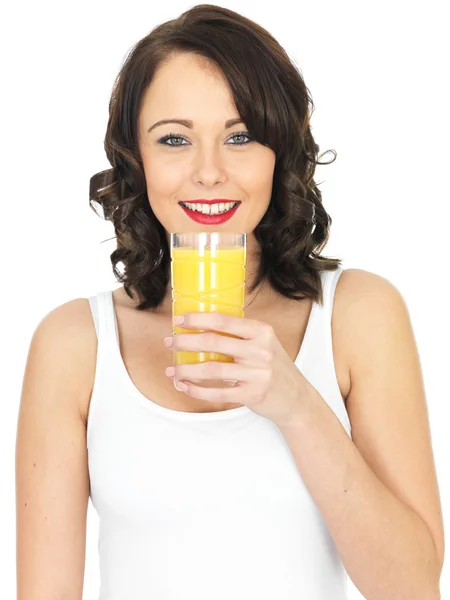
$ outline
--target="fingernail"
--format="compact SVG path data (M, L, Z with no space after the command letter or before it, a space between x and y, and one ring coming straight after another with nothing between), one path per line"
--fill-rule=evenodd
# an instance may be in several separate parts
M188 391L188 385L186 383L179 381L178 380L177 384L179 391L186 392Z
M173 324L176 325L181 325L184 321L184 316L182 315L178 315L180 316L173 316Z
M163 342L165 347L171 347L173 342L173 337L168 336L170 337L164 337L164 342Z

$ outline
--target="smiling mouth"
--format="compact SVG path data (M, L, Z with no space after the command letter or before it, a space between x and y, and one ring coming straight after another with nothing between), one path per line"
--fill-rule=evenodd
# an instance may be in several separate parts
M195 203L187 203L191 205L187 207L185 202L179 202L180 206L189 218L194 221L203 225L210 225L214 226L222 224L230 220L238 210L241 203L242 202L238 201L236 202L216 203L209 205L198 203L205 212L202 210L196 210ZM214 207L219 212L209 212L209 206ZM221 207L223 211L219 211Z
M241 203L237 200L236 202L220 203L210 204L212 205L197 203L191 203L179 202L184 208L193 212L209 216L212 216L224 214L233 209Z

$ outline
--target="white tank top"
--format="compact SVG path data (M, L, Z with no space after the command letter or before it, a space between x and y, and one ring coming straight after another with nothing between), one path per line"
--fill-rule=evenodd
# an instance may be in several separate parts
M220 412L204 413L181 412L163 407L143 395L134 385L121 358L112 294L109 289L89 298L98 337L97 365L87 427L87 441L91 500L99 518L100 600L343 600L347 598L347 574L325 522L303 481L284 437L273 422L258 415L245 406ZM336 414L351 438L351 428L334 369L331 330L331 314L336 283L343 269L321 273L324 290L324 307L314 301L302 346L295 363Z

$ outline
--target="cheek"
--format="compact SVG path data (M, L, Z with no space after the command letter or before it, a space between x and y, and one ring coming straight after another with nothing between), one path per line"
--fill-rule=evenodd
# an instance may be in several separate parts
M266 195L270 196L272 188L273 182L274 166L273 161L261 160L256 162L251 168L249 167L242 172L242 177L241 181L245 182L245 186L249 193L252 193L265 196Z
M177 169L171 164L164 161L155 160L144 166L148 194L154 196L164 196L173 195L180 187L183 181L185 181L185 176L181 169Z

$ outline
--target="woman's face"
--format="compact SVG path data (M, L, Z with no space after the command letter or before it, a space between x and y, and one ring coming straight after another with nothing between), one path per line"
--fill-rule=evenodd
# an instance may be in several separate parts
M138 124L139 146L144 167L148 197L152 210L167 232L168 243L170 232L205 231L212 230L251 234L267 210L271 196L276 154L269 148L249 139L245 124L241 122L225 127L228 120L239 118L227 81L215 65L201 58L186 53L178 55L161 65L144 96ZM242 202L230 220L218 225L205 225L192 220L178 202L217 198ZM192 122L192 127L177 123L155 125L159 120L184 119Z

